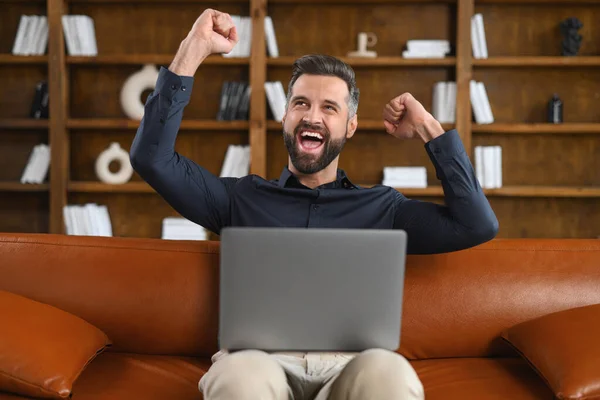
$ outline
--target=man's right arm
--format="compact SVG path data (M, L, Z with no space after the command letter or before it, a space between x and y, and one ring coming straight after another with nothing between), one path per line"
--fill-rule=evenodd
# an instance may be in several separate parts
M229 205L229 190L235 182L236 178L218 178L196 163L175 151L175 142L182 118L183 109L189 102L193 84L193 77L180 76L165 68L161 68L155 89L148 98L145 105L144 115L132 144L130 152L131 163L136 172L166 200L175 210L188 219L203 226L213 232L218 233L222 227L228 225Z
M208 55L218 53L229 53L237 41L237 33L230 15L214 10L207 9L197 19L188 35L183 41L169 69L161 68L155 89L146 101L143 118L138 129L130 151L130 160L134 169L149 184L176 210L184 217L216 233L220 232L221 228L229 224L229 195L231 188L236 182L236 178L219 178L189 159L175 152L175 141L182 120L183 110L190 100L196 70Z

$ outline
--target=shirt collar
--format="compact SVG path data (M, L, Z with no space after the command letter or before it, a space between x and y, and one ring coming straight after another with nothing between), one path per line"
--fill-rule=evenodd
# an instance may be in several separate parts
M344 171L338 168L337 175L334 187L338 188L353 189L359 188L351 182ZM283 168L283 169L278 182L278 186L283 188L284 187L289 186L290 182L289 183L290 179L295 179L299 184L299 182L293 173L291 172L287 166Z

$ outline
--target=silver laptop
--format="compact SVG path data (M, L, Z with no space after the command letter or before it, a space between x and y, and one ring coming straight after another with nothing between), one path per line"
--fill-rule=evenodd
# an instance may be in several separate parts
M334 229L324 228L267 228L229 227L221 231L219 344L220 348L229 350L252 349L272 351L360 351L371 348L398 349L400 342L401 317L407 234L401 230Z

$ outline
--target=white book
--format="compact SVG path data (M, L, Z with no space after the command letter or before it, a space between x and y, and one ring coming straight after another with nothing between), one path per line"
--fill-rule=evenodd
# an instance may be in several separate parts
M266 16L264 20L264 24L265 34L269 56L274 58L279 57L278 45L277 43L275 31L273 22L272 17Z
M65 230L67 235L73 235L73 225L71 220L71 216L69 212L69 205L65 205L62 210L64 226L65 226Z
M483 172L484 176L485 188L494 188L495 186L494 169L495 171L494 158L494 151L493 146L485 146L483 149Z
M39 49L44 35L44 31L47 30L47 20L45 16L38 16L38 21L36 30L30 51L30 55L39 55L42 53Z
M22 51L23 43L23 39L25 35L26 30L26 26L28 23L28 17L25 15L21 15L20 20L15 38L13 45L12 52L13 55L20 55Z
M496 178L495 187L497 188L501 188L502 186L502 150L501 146L495 146L495 150L496 170Z
M477 84L479 93L483 106L485 117L485 122L488 123L493 123L494 119L490 103L487 94L484 83L482 82L478 82Z
M245 50L246 57L250 57L251 54L252 36L253 27L252 22L252 18L250 17L245 17L246 21L246 32L247 38Z
M23 46L24 44L22 51L22 55L31 55L31 51L34 47L33 45L40 21L38 16L32 14L29 18L29 22L25 36Z
M238 46L237 57L246 57L246 44L249 39L246 32L247 30L246 17L240 16L239 18L238 33L239 41L236 47Z
M485 189L485 181L483 165L483 156L484 158L483 151L483 147L481 146L476 146L475 149L475 169L477 180L478 180L481 187Z
M249 171L249 167L250 147L248 146L242 146L240 149L240 159L238 173L238 177L243 177L248 175Z
M281 81L276 81L273 86L274 86L277 97L277 101L279 112L279 121L281 121L282 120L285 113L286 107L286 98L285 91L283 85Z
M80 47L80 54L84 56L90 56L89 51L87 33L84 20L82 15L71 15L72 19L73 19L76 29Z
M456 100L456 86L454 82L446 82L446 96L444 101L445 105L444 110L444 123L450 123L454 122L453 111L452 113L453 105Z
M75 47L75 55L80 56L84 55L83 49L82 36L78 26L76 16L74 15L70 15L68 21L72 35Z
M475 15L474 14L471 18L471 45L474 59L481 59L482 57L480 42L480 37L478 34L477 28L477 24L475 19Z
M95 215L95 204L91 203L88 203L83 206L84 216L86 220L86 225L88 230L87 234L91 236L97 236L98 230Z
M37 146L34 146L34 147L30 153L27 163L24 169L23 170L20 182L24 184L25 183L29 183L29 178L30 178L33 161L35 157L36 153Z
M483 104L480 97L478 88L477 84L474 80L470 80L470 99L474 114L475 118L477 124L484 124L486 120L485 116L485 112L483 108Z
M84 16L87 21L88 28L89 32L90 40L91 51L93 56L97 56L98 54L97 42L96 38L95 29L95 25L93 19L89 16Z
M281 118L279 115L279 109L277 104L278 102L276 92L274 91L273 82L265 82L264 85L266 95L268 103L273 115L274 120L281 122Z
M404 50L402 53L403 58L413 58L411 59L418 58L445 58L446 54L444 53L435 53L431 52L425 53L416 53Z
M71 207L76 235L85 235L86 233L84 222L81 215L82 215L82 206L78 205L72 205Z
M48 26L47 18L46 16L42 16L42 28L38 43L37 42L37 47L35 50L35 54L40 55L41 55L45 54L47 46L48 40L49 29Z
M63 28L63 32L65 40L65 44L67 49L68 54L72 56L76 54L76 49L73 35L75 34L71 29L70 19L68 15L63 15L61 18Z
M445 54L451 51L450 42L447 40L407 40L407 50L413 53L443 53Z
M42 144L44 145L40 145L40 153L39 162L36 166L35 173L35 183L42 183L45 179L49 169L50 161L50 150L48 145Z
M234 160L234 155L235 149L234 145L229 145L226 151L225 157L223 163L220 175L220 177L231 177L232 175L232 168Z
M445 114L444 111L445 101L444 103L445 95L445 91L447 86L446 82L441 81L435 83L434 86L432 106L432 113L435 119L441 123L445 123L444 118Z
M102 225L101 233L102 231L102 236L106 236L110 237L113 236L112 229L112 225L110 220L110 216L106 205L101 205L99 206L98 207L98 211L101 217L102 223L101 227Z
M477 28L478 42L480 48L481 54L481 58L488 59L488 52L485 33L483 17L481 13L477 13L479 14L475 14L475 19Z
M29 183L40 183L39 176L44 162L44 158L43 151L44 153L43 145L35 145L35 153L30 172L28 179Z
M81 235L81 232L77 218L77 213L76 206L74 205L70 205L68 211L70 215L70 219L72 224L72 229L73 235Z
M455 123L456 121L456 111L457 87L456 82L449 82L450 96L449 108L448 113L448 123Z

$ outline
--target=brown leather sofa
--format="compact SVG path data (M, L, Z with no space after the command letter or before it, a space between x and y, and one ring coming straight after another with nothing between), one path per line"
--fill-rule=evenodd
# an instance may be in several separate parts
M52 305L82 318L104 331L113 342L113 346L93 360L73 385L73 399L200 399L197 383L210 365L210 357L217 349L219 242L164 241L152 239L85 237L37 234L0 234L0 289ZM411 361L425 387L427 400L472 399L552 399L554 395L529 364L499 337L502 330L524 321L552 312L600 302L600 240L521 240L495 240L473 249L448 254L408 257L400 352ZM0 400L23 398L1 392Z

